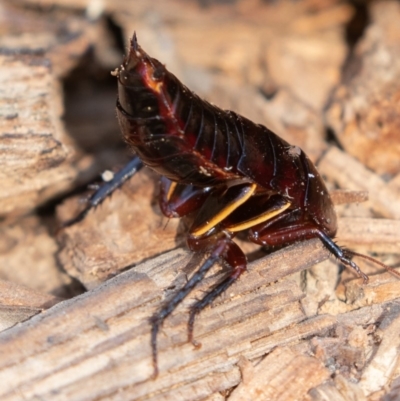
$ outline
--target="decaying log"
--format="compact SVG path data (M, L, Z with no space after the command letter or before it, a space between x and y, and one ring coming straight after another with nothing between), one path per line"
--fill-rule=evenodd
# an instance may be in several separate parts
M304 362L310 370L314 363L321 367L321 377L315 382L320 384L327 374L320 364L326 363L332 353L338 357L343 350L339 345L349 341L355 328L338 325L338 318L333 315L323 315L307 318L299 303L304 295L297 284L287 276L327 257L327 252L316 239L275 253L251 264L248 273L213 305L200 315L195 327L195 338L203 344L199 350L186 342L187 307L221 275L205 280L165 323L159 338L159 358L160 376L155 380L151 380L152 368L150 353L150 327L148 318L174 290L165 290L172 281L176 287L186 278L183 269L191 257L188 252L178 249L144 263L108 281L83 295L59 304L26 322L0 334L0 392L2 400L41 398L87 400L87 388L91 389L90 399L126 399L145 400L200 399L233 386L241 379L235 364L243 357L253 361L277 347L297 343L302 339L318 336L328 341L331 330L342 333L335 346L327 348L322 342L319 346L320 361ZM372 294L387 303L396 298L400 288L400 281L386 274L384 280L377 278L365 287L353 309L359 309L364 298L367 303ZM371 306L364 306L364 313L357 312L358 320L352 320L362 327L376 321L370 311ZM349 343L354 356L365 350L353 341ZM310 386L294 388L304 396ZM346 368L346 361L354 363L348 354L341 363ZM269 391L278 396L282 391L271 387ZM388 366L381 363L381 369L391 369L393 359ZM351 377L352 372L343 370L344 377ZM391 283L392 290L387 292L385 283ZM304 356L298 355L299 361L304 360ZM363 286L358 278L356 285ZM385 313L381 306L380 316Z
M148 170L141 172L97 208L89 213L83 221L60 231L58 239L61 245L59 259L67 272L72 276L76 278L88 288L93 288L103 281L126 269L144 260L172 249L183 243L183 232L179 229L180 223L178 218L169 220L162 216L153 192L158 191L158 178ZM83 207L81 196L67 202L59 208L59 221L64 222L78 214L78 206Z
M241 354L253 359L277 346L309 336L313 333L325 331L334 325L334 318L326 316L306 320L298 301L304 295L293 282L278 281L289 273L303 269L316 261L327 257L327 253L316 240L293 247L290 251L278 252L261 261L254 262L248 274L219 300L218 304L203 313L196 324L195 336L203 345L198 351L186 342L186 307L194 300L191 295L166 323L159 337L159 358L160 376L156 381L148 380L152 372L150 353L148 316L162 303L161 290L171 283L171 275L175 276L175 286L186 277L182 270L190 258L188 253L179 249L163 255L116 277L83 295L61 303L38 316L1 334L0 393L3 400L17 399L22 394L27 399L37 396L46 398L51 394L77 400L86 398L86 385L93 389L92 398L124 396L131 399L148 399L153 392L169 393L166 399L171 399L181 391L190 394L189 384L200 380L217 383L215 374L231 371ZM216 277L206 280L198 289L204 291ZM201 390L211 393L209 386L203 386ZM40 370L32 369L37 363L41 366ZM248 325L253 328L249 337ZM263 292L257 289L263 286Z
M144 48L163 62L190 87L214 103L235 110L268 127L306 151L327 180L329 188L349 188L332 194L339 213L338 244L363 252L383 252L378 258L396 267L399 261L400 176L380 142L373 146L373 155L351 153L367 148L345 140L350 133L352 141L366 140L377 134L388 139L398 124L397 97L398 5L391 1L365 4L372 21L352 51L343 34L359 16L352 3L339 0L315 0L267 2L261 0L228 2L146 1L127 1L40 0L21 0L14 4L5 1L1 8L0 70L1 76L0 120L1 176L0 212L6 219L0 227L0 279L9 281L0 283L0 322L17 325L0 333L0 398L6 400L204 400L213 401L250 399L370 401L398 396L400 369L398 353L400 281L358 258L357 262L371 277L366 286L347 269L338 279L339 267L317 240L306 242L260 258L261 250L238 239L251 261L248 272L196 320L194 337L203 344L199 350L187 343L187 308L223 275L223 267L218 265L166 321L158 337L160 376L152 381L149 317L181 287L199 264L201 255L194 256L182 248L186 231L185 222L162 217L157 204L158 178L144 170L88 215L82 222L55 233L56 213L59 224L76 215L85 195L69 197L60 205L50 204L36 215L15 219L71 188L78 191L103 168L117 167L125 157L117 146L119 135L113 110L116 92L114 81L101 88L102 78L123 59L116 42L128 41L135 29ZM344 148L343 152L327 141L327 122ZM64 98L60 81L77 65L81 66L66 80ZM363 165L371 158L370 168L391 173L381 177ZM87 288L73 289L72 276ZM66 131L61 117L66 104ZM393 141L389 153L397 152ZM82 56L90 47L92 56ZM61 303L59 297L72 297Z
M0 329L1 331L13 326L17 323L26 320L30 317L40 312L61 301L62 300L55 297L41 292L35 291L29 288L7 281L0 280Z
M2 189L0 195L0 215L10 217L26 213L70 187L79 170L69 162L74 153L71 139L66 135L62 121L63 107L62 88L59 79L69 72L89 46L89 36L84 27L84 20L77 18L50 18L30 10L24 10L5 2L0 11L2 24L0 64L0 83L2 90L0 98L0 142L2 156L0 174Z
M337 89L327 115L328 120L340 142L348 153L379 174L387 174L394 175L400 171L400 143L399 139L400 123L400 61L399 57L400 49L400 31L398 22L400 18L400 5L397 1L373 2L370 9L371 23L367 28L365 34L358 44L345 71L343 83Z
M2 189L0 197L0 212L3 216L11 212L20 213L31 209L64 188L74 175L72 166L64 163L68 156L68 150L62 142L62 134L59 129L61 111L61 99L57 92L57 83L52 75L48 62L43 58L6 56L0 55L0 83L3 93L0 99L0 109L5 118L0 120L0 145L2 149L2 167L0 171L0 178L2 185Z
M72 278L59 268L56 256L59 248L55 239L37 216L28 216L13 224L0 226L0 279L23 286L44 294L52 294L57 297L64 298L70 296L64 289L71 285Z
M400 218L400 193L392 187L381 178L375 174L351 156L335 147L331 147L322 159L318 165L319 171L325 176L336 183L342 188L350 188L356 190L367 190L370 204L372 209L381 216L398 219Z

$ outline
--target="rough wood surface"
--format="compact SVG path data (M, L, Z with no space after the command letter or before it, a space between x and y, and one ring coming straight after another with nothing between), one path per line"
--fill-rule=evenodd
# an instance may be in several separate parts
M55 239L48 229L37 216L30 216L12 224L4 224L0 226L0 279L31 288L31 289L44 294L50 294L62 298L72 295L65 288L71 285L72 281L70 276L60 269L56 257L59 248Z
M331 147L322 159L318 165L320 172L331 180L335 182L341 187L349 187L356 190L369 190L368 195L370 207L378 214L385 217L399 219L400 217L400 192L394 188L379 176L375 174L351 156L335 147Z
M192 256L179 248L123 273L81 296L61 303L28 321L0 334L0 393L3 400L9 400L41 398L87 400L87 388L92 388L90 399L190 400L201 399L214 392L227 389L239 383L240 377L236 364L241 357L253 361L277 347L298 343L302 339L315 338L302 344L313 351L315 357L306 357L302 348L296 353L283 348L281 360L288 367L274 380L287 387L292 370L288 361L295 357L304 369L312 369L316 381L298 381L286 388L288 400L292 394L305 395L312 385L318 385L330 376L323 366L334 360L344 378L359 377L369 349L380 349L380 341L372 339L397 331L397 320L391 320L400 310L394 303L400 288L400 282L389 275L377 276L367 285L362 287L359 279L349 283L360 289L358 294L348 301L348 312L344 317L329 315L307 316L300 305L304 295L299 286L288 275L301 270L327 257L327 252L316 239L276 253L252 263L247 274L198 319L195 330L196 338L203 344L199 350L186 342L187 307L216 277L206 280L190 298L184 302L165 324L159 339L160 376L155 380L149 379L152 372L148 318L170 292L162 293L167 283L179 284L186 276L182 270ZM396 352L387 357L379 354L373 358L376 368L387 374L399 357ZM383 382L378 377L374 384L367 379L360 383L370 392L381 389ZM379 316L386 316L387 325L381 325L378 334L372 325ZM283 390L272 385L264 390L278 399ZM265 383L275 370L258 370ZM374 297L377 306L369 306ZM383 344L389 346L391 336ZM368 378L368 371L361 376ZM276 353L267 358L276 357ZM40 370L33 368L40 365Z
M399 139L400 121L400 61L398 56L400 52L400 32L398 23L400 16L400 5L397 1L373 2L370 9L371 23L357 46L345 71L345 78L336 91L334 98L327 115L330 124L334 130L340 142L348 153L354 156L364 164L380 174L384 173L394 175L400 171L400 143Z
M1 31L0 50L0 84L2 89L0 99L0 145L2 156L0 175L2 190L0 194L0 216L12 217L28 212L69 188L79 170L70 163L74 152L71 139L66 135L62 121L63 107L62 87L59 79L69 72L76 64L78 59L89 47L88 35L83 26L83 20L78 18L68 19L59 14L56 18L49 18L32 10L21 9L5 1L0 10Z
M205 395L233 386L232 375L238 380L240 376L235 374L239 353L253 360L277 346L317 333L321 333L334 326L335 318L327 316L307 319L298 301L305 296L295 282L285 280L272 285L267 285L327 257L327 253L316 240L290 248L291 251L278 252L253 264L246 278L224 295L215 306L201 315L196 325L196 338L203 343L198 351L186 342L186 307L194 300L191 295L165 325L159 339L160 377L154 381L149 378L152 372L148 316L163 302L162 292L168 282L178 284L186 277L182 271L191 255L180 249L172 251L124 273L81 296L59 304L27 322L1 334L0 393L3 400L18 399L22 394L25 399L36 397L60 399L55 395L59 390L61 399L86 399L86 385L94 389L91 397L101 399L199 399L199 390ZM199 291L206 289L215 277L201 284ZM223 371L228 380L216 380ZM39 371L32 367L38 364L42 367ZM249 324L252 329L249 337Z
M62 249L59 255L59 259L68 273L79 280L88 288L93 288L106 279L150 257L175 248L184 241L183 232L179 229L180 223L178 219L169 220L161 214L154 192L158 192L158 178L148 170L141 172L109 199L102 203L97 209L90 212L83 222L62 230L58 237ZM60 207L59 214L60 221L66 221L77 214L78 210L77 206L85 206L79 197L66 203Z
M2 185L2 189L0 197L0 212L3 216L11 212L18 213L32 209L38 204L53 196L57 189L65 187L67 182L73 178L73 168L68 164L62 164L68 157L68 149L62 142L62 136L59 127L62 110L60 97L57 93L57 83L52 75L47 60L41 57L37 59L30 57L0 56L0 84L2 88L2 95L0 99L0 113L5 117L0 120L0 144L2 151L2 167L0 171L0 178Z
M271 399L278 399L284 401L288 401L300 399L311 389L328 380L330 376L329 370L316 358L302 354L293 350L288 347L282 347L275 350L254 367L248 360L244 359L239 364L242 374L242 382L233 392L230 397L231 401L259 401Z
M399 23L398 1L354 2L344 0L216 1L136 1L4 0L0 7L0 124L1 166L0 279L0 324L3 328L21 322L0 334L0 398L7 400L130 400L201 400L216 401L241 399L302 400L390 400L398 398L400 371L398 352L399 281L366 261L356 260L371 279L366 286L348 270L342 272L317 241L305 242L266 257L258 247L238 239L251 262L248 273L199 317L194 331L203 348L197 349L186 343L187 307L220 277L224 268L217 266L166 322L159 336L161 377L151 382L149 316L183 284L200 262L201 254L193 258L184 248L185 221L166 220L157 207L158 178L145 170L75 226L57 232L57 224L75 215L90 191L85 186L105 169L115 171L129 157L121 142L114 111L117 84L109 72L121 63L124 46L135 29L145 49L163 62L190 87L214 103L235 110L260 123L267 125L290 142L302 147L319 168L333 194L339 218L338 244L363 252L379 252L375 257L394 267L399 266L400 175L397 169Z
M21 322L61 301L62 300L55 297L41 292L35 291L29 288L7 281L0 280L0 330L4 330L9 327L13 326L17 323Z

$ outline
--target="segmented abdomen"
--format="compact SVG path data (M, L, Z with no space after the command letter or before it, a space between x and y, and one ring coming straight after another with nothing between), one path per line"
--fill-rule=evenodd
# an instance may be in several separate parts
M158 61L149 57L138 45L132 48L119 72L119 99L117 107L121 128L126 140L135 150L145 164L151 167L160 174L176 182L198 186L214 186L220 183L226 185L229 180L239 180L255 182L263 190L282 195L291 200L293 209L298 209L331 233L336 230L336 221L332 203L322 180L314 166L300 149L289 144L264 126L255 123L231 111L225 111L201 99L187 88ZM313 205L310 212L308 205Z

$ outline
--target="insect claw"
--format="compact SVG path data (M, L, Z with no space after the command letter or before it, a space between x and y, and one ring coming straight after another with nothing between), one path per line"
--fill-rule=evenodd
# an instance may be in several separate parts
M361 269L353 262L351 260L349 264L352 269L357 273L358 277L362 278L365 285L366 284L369 282L369 278L363 271L362 273Z

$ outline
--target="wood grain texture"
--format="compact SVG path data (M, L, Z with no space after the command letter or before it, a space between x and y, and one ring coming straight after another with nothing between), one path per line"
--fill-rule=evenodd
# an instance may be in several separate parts
M151 380L150 329L148 318L164 299L170 296L171 275L175 286L185 277L183 269L192 255L181 249L172 251L121 274L79 297L60 303L30 320L0 334L0 393L3 400L31 399L38 398L59 400L70 399L195 400L232 387L241 381L236 363L243 357L253 361L276 348L301 343L314 353L316 358L306 357L302 348L297 351L281 350L267 358L278 358L286 367L280 374L283 386L290 378L291 364L302 366L303 372L298 374L300 386L290 379L291 387L264 388L277 399L283 391L289 399L294 394L306 394L310 388L323 382L329 375L322 364L331 360L345 368L361 361L370 347L380 349L379 343L371 343L369 337L376 329L368 328L368 322L375 322L378 316L387 316L387 324L380 327L380 336L384 336L386 330L395 330L390 322L397 309L390 304L400 290L400 282L392 277L378 277L366 286L361 286L360 280L354 280L354 287L359 288L360 294L352 299L348 293L349 308L355 316L345 313L343 317L325 314L307 317L300 305L304 295L298 284L287 276L327 257L327 253L318 241L312 240L275 253L251 264L248 273L214 304L200 315L195 328L195 338L203 344L199 350L186 342L187 308L200 293L219 277L214 275L204 281L196 292L189 297L166 322L159 338L159 353L160 375L156 380ZM381 371L386 372L399 357L396 353L390 359L378 359ZM273 371L259 369L260 381L268 381L268 375L274 376ZM307 375L308 368L316 381L302 382L302 374ZM344 377L353 375L358 372L342 370ZM369 306L373 296L375 307ZM314 338L311 343L301 340ZM392 287L389 297L388 282ZM89 397L86 388L92 389ZM379 380L374 388L380 387Z
M318 333L322 333L335 325L335 318L327 316L306 319L298 301L305 296L293 281L279 280L284 276L307 267L316 261L327 257L327 253L316 240L293 247L289 251L279 252L253 263L248 274L215 304L200 316L195 328L195 336L203 345L198 351L186 342L186 309L198 292L185 301L165 324L159 339L160 376L156 381L149 380L152 370L150 352L148 318L170 292L165 290L165 282L171 283L170 275L176 275L175 283L185 275L182 271L191 255L179 249L163 255L116 277L83 295L59 304L28 321L1 334L0 394L3 400L19 399L21 392L27 400L37 395L46 399L52 394L52 399L86 399L86 385L92 388L91 398L124 399L172 399L182 391L189 395L188 385L198 386L206 380L208 386L200 386L211 394L212 382L223 390L227 384L232 385L232 380L222 381L216 379L222 372L229 377L240 355L253 359L276 347ZM215 280L215 276L203 282L197 291L204 290ZM33 368L40 365L40 371ZM194 397L181 399L199 399Z
M348 153L379 174L395 175L400 171L400 145L398 133L400 128L400 84L400 63L398 55L400 51L400 31L398 22L400 17L400 4L396 1L387 1L371 4L370 11L371 22L367 28L363 37L357 45L345 70L343 83L338 86L327 114L328 121L342 145Z
M0 179L2 183L2 189L0 197L0 207L2 216L11 212L18 213L31 209L36 205L54 194L58 190L66 186L73 176L73 170L71 166L64 163L68 156L68 149L62 142L62 133L56 129L61 125L59 119L62 111L61 104L61 99L57 93L57 84L51 72L47 61L43 58L34 59L27 57L0 56L0 83L3 92L0 101L0 111L6 117L0 120L0 145L2 149L2 167L0 173Z
M321 160L318 166L320 172L331 180L337 183L340 187L345 188L350 187L355 190L369 190L369 200L371 207L375 212L384 217L398 219L400 218L400 196L398 191L392 187L379 176L375 174L349 154L342 151L335 147L331 147Z

